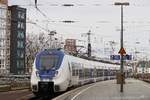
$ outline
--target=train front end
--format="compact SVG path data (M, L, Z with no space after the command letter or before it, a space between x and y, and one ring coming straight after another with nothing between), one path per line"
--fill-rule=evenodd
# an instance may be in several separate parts
M37 54L34 62L33 67L31 78L31 86L32 92L36 95L46 94L46 95L50 93L52 93L55 91L54 84L55 86L54 78L56 78L59 72L59 70L61 66L64 56L64 53L62 51L54 50L44 50Z

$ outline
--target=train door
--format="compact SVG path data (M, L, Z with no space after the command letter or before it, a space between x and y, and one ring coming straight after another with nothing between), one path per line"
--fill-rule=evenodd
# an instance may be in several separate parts
M78 63L75 62L71 62L72 71L72 75L71 80L73 85L78 85L79 78L78 73Z
M69 74L68 78L69 76L69 87L73 86L72 85L72 79L71 81L72 77L72 68L70 62L68 62Z

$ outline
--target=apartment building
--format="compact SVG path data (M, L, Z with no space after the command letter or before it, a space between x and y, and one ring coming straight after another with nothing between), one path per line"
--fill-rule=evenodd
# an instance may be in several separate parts
M7 57L6 59L6 48L7 48L6 44L7 38L6 40L7 26L7 0L0 0L0 75L8 74L9 72L9 66L7 66L6 61Z
M10 21L11 19L10 35L10 73L15 74L24 74L25 72L25 49L26 33L26 9L24 8L22 8L16 5L12 6L10 6L8 7L9 11L11 14Z

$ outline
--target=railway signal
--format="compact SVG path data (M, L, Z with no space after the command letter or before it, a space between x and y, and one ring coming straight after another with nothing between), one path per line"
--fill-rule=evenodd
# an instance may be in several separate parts
M87 53L88 57L91 57L91 50L92 52L91 47L92 49L91 44L91 33L92 35L91 30L89 30L88 33L83 33L86 34L88 37L88 44L87 49L88 47Z

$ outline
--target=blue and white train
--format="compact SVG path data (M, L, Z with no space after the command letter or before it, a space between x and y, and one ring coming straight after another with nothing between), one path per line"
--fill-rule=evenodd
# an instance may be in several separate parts
M74 86L81 85L92 82L109 79L114 79L115 77L116 72L120 69L120 65L106 63L98 62L100 61L89 60L67 54L60 50L54 49L50 50L44 50L40 52L36 55L33 67L31 78L31 87L32 91L35 95L39 95L43 94L52 93L58 92L65 91L70 87ZM132 69L130 68L131 67L125 66L125 72L129 73Z

